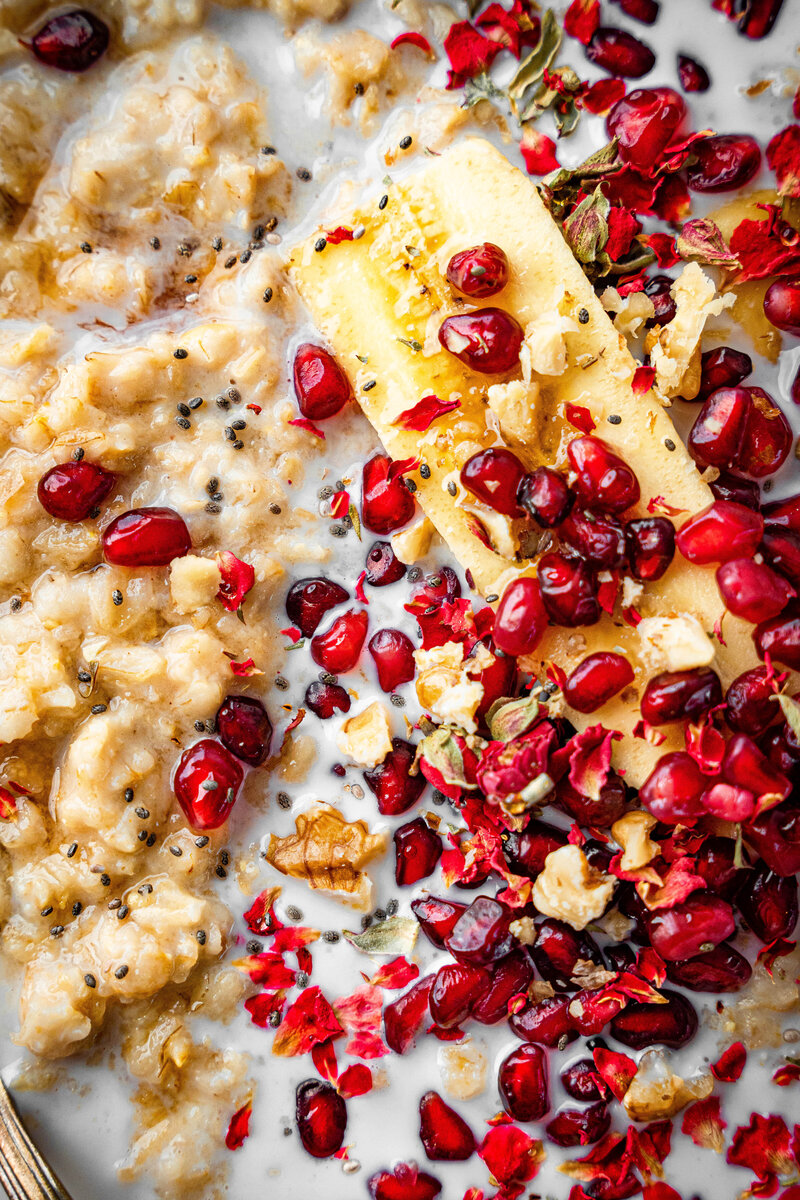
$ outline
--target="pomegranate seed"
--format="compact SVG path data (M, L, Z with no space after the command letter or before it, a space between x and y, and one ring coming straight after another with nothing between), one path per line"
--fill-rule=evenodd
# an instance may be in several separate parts
M704 814L704 810L699 801L706 784L706 780L694 759L684 751L678 751L662 756L642 786L639 795L642 805L658 819L668 825L691 824Z
M735 733L727 745L722 765L722 775L726 782L741 788L747 789L757 796L766 795L779 795L782 800L788 798L791 791L791 782L774 769L754 741L743 733Z
M690 960L685 960L678 962L668 961L666 965L667 977L673 983L693 991L715 993L736 992L746 985L752 974L752 969L746 959L732 946L723 942L712 950L703 953Z
M733 501L754 510L758 510L760 503L760 490L758 484L753 480L748 480L726 471L721 471L717 479L710 482L709 486L715 499L720 500Z
M567 844L566 831L534 818L521 833L511 832L504 836L503 845L503 854L512 872L535 878L544 868L546 856L557 848Z
M568 514L575 499L563 475L548 467L543 466L524 476L518 491L518 502L539 525L545 528L552 528L560 524Z
M614 0L623 12L627 15L646 24L651 25L656 21L661 5L655 0Z
M800 368L795 374L795 375L790 388L790 395L792 402L796 405L800 405Z
M287 595L285 607L290 622L299 629L302 635L307 638L312 636L326 613L349 599L349 594L344 587L323 577L300 579L292 585Z
M190 826L195 830L217 829L225 823L236 800L243 780L243 770L239 763L225 746L211 739L203 739L184 751L178 763L173 781L175 795Z
M496 646L504 653L516 657L533 652L541 639L549 622L543 601L539 580L529 577L522 577L513 581L506 586L496 612L493 635Z
M562 554L554 552L543 555L539 562L537 577L540 585L543 604L552 623L570 628L594 624L600 619L600 609L596 594L596 584L586 564L579 559L571 559Z
M780 772L797 784L798 768L800 764L800 746L795 736L788 726L784 725L781 729L770 730L761 740L762 748L771 764Z
M416 670L413 644L407 635L396 629L382 629L375 634L369 643L368 649L375 663L380 687L385 692L393 692L401 685L413 679Z
M722 689L718 675L711 668L697 668L691 670L661 673L649 680L641 700L642 717L651 725L661 725L686 720L695 721L704 713L722 701Z
M649 944L646 925L650 913L631 883L624 883L616 890L615 897L617 908L634 923L628 935L631 942L643 945Z
M327 419L339 413L353 395L350 383L344 371L335 358L323 347L309 343L303 343L298 347L294 357L293 372L294 389L300 411L303 416L314 421Z
M215 720L217 730L224 747L241 760L252 766L257 766L264 762L268 755L273 732L270 719L261 701L254 697L239 695L227 695L218 709Z
M441 967L435 976L429 999L430 1012L436 1024L444 1028L460 1025L470 1014L472 1006L488 989L491 981L489 972L480 967L471 964L449 963Z
M648 327L655 325L663 326L670 323L675 317L677 310L677 305L670 291L675 281L668 275L658 273L646 278L644 292L652 300L654 307L654 316L645 322Z
M520 350L524 335L521 327L514 317L501 309L490 307L448 317L441 324L438 336L440 345L470 369L486 374L504 374L518 366Z
M505 448L490 448L477 453L467 460L460 473L460 479L465 488L494 510L510 517L523 515L517 500L517 491L525 473L525 468L515 454Z
M776 472L786 460L792 445L792 430L784 415L768 393L757 387L748 387L747 391L752 399L741 450L735 463L739 470L755 478L762 478Z
M427 1157L434 1161L463 1161L472 1156L476 1146L476 1141L469 1126L434 1090L423 1094L419 1104L420 1122L420 1137Z
M540 1045L525 1044L512 1051L500 1064L498 1075L498 1085L501 1099L506 1112L516 1121L524 1122L540 1120L549 1109L548 1067L546 1056Z
M414 514L415 504L413 496L406 486L401 475L390 476L391 461L388 456L377 454L365 463L362 472L362 522L370 531L383 535L387 534L406 524Z
M418 818L395 829L394 840L396 858L395 869L395 878L398 885L409 886L430 875L435 868L442 854L442 843L437 833L430 828L422 818Z
M440 948L444 948L445 942L459 918L466 909L467 905L449 899L429 897L412 900L411 907L422 929L432 944Z
M603 966L603 958L599 948L589 934L577 931L565 923L553 918L545 918L536 926L536 940L530 951L533 961L541 976L559 991L575 991L577 986L571 983L571 978L580 960Z
M347 1111L345 1102L331 1083L317 1079L301 1082L296 1091L296 1122L302 1145L307 1152L316 1158L329 1158L341 1148L347 1124Z
M472 1007L471 1014L473 1019L483 1024L491 1025L507 1019L509 1002L514 996L525 993L533 977L533 967L527 955L522 950L510 953L493 968L489 988Z
M39 480L37 493L40 504L50 516L62 520L74 522L85 520L106 497L114 486L116 476L99 465L84 459L77 461L71 461L51 467Z
M746 0L743 12L738 23L739 32L752 39L760 39L766 36L772 28L783 6L783 0Z
M509 928L514 919L514 912L505 904L482 894L476 898L459 918L452 930L445 940L445 945L452 955L460 961L486 966L508 955L516 944Z
M798 884L794 876L780 876L772 870L762 861L752 873L748 874L746 883L739 892L736 902L741 914L755 935L767 945L779 939L791 937L798 920Z
M427 1173L419 1171L415 1163L398 1163L393 1172L381 1171L372 1176L368 1181L368 1187L373 1200L434 1200L441 1192L442 1186L437 1179Z
M766 524L760 550L772 567L795 585L800 584L800 533L782 526Z
M598 799L588 798L577 791L566 777L558 783L556 796L558 805L580 824L597 828L608 828L623 815L627 807L626 787L621 778L612 769L606 781L600 788Z
M595 505L610 512L619 513L637 503L640 497L639 483L634 473L620 457L601 439L590 435L572 439L567 448L568 459L577 475L573 487L579 502L585 505Z
M608 1096L608 1091L592 1060L584 1058L576 1061L563 1068L560 1075L561 1082L565 1090L570 1097L585 1102L601 1101Z
M719 388L711 393L704 402L690 432L687 445L694 459L700 464L725 467L737 461L743 443L745 429L752 404L748 390L741 387Z
M780 714L771 682L771 676L765 667L756 667L742 673L731 683L726 694L725 719L732 730L756 737L777 720Z
M667 1000L667 1004L629 1001L625 1008L612 1019L609 1025L609 1032L616 1040L639 1052L656 1043L679 1049L694 1037L698 1027L697 1013L689 1000L679 993L666 989L659 993Z
M655 64L655 55L647 45L625 31L608 27L600 27L595 32L586 48L586 57L597 66L613 75L628 78L640 78L649 72Z
M566 996L555 996L539 1000L509 1018L509 1024L518 1037L524 1041L544 1045L551 1048L563 1046L574 1040L577 1034L568 1011L570 998Z
M37 59L46 65L63 71L78 73L86 71L104 54L108 47L110 38L109 27L97 16L86 9L75 9L57 15L40 27L31 40L30 47Z
M411 600L422 610L445 601L451 602L461 596L461 585L454 571L448 567L443 567L437 573L426 576L424 582L411 589Z
M710 78L705 67L696 60L686 55L681 54L677 55L677 65L678 75L682 89L687 93L702 93L708 90L710 86Z
M760 658L764 659L766 654L770 655L772 660L796 670L800 669L800 602L794 600L788 604L782 614L758 625L753 634L756 649Z
M428 997L433 984L433 976L427 976L416 983L405 993L396 1000L385 1006L383 1014L385 1039L391 1050L398 1054L404 1054L411 1048L428 1010Z
M565 520L559 530L560 537L574 550L578 557L597 570L612 570L623 566L625 561L625 528L614 516L594 513L584 509L575 509Z
M609 969L620 971L626 971L635 967L636 961L636 956L631 946L626 943L607 946L604 954L609 965ZM646 937L642 939L646 942Z
M493 655L493 662L482 670L475 678L483 686L483 696L476 711L476 718L481 719L486 715L494 702L503 697L512 697L516 695L518 671L515 659L499 652L492 639L484 638L474 646L466 659L474 658L477 653L479 645L485 645Z
M717 585L728 610L735 615L755 624L777 616L797 593L787 580L764 564L749 558L733 559L721 565L716 572ZM798 561L800 564L800 537L798 537Z
M609 651L602 651L587 656L570 674L563 686L563 694L568 705L579 712L591 714L634 681L633 668L623 655Z
M800 534L800 495L794 495L783 500L775 501L764 505L762 509L765 521L771 526L780 526Z
M624 96L612 107L606 120L606 126L609 137L618 139L620 158L634 166L649 170L658 160L669 143L674 139L686 116L686 106L681 96L670 87L635 89Z
M745 353L728 346L724 346L701 354L701 382L696 400L705 401L711 393L721 389L733 388L752 373L752 359Z
M102 535L103 550L106 561L114 565L132 567L166 565L175 558L184 556L191 548L191 537L183 518L173 510L160 507L147 507L129 510L117 517L107 526Z
M597 1142L608 1132L611 1120L607 1104L599 1102L580 1109L567 1106L561 1108L545 1127L545 1133L549 1140L562 1147L585 1145Z
M691 190L702 193L716 193L738 189L750 181L759 171L761 164L761 152L757 141L748 134L723 134L710 136L693 143L687 171L687 182Z
M648 930L653 947L664 960L677 961L688 959L710 950L732 934L735 929L733 910L728 902L719 897L697 893L670 909L656 911L648 920Z
M710 815L729 821L738 822L747 820L753 814L755 803L755 796L753 792L743 787L723 782L717 782L708 787L700 800Z
M371 546L366 558L366 581L373 587L383 587L398 581L404 577L406 572L406 565L396 557L390 543L383 541L377 541Z
M348 712L351 706L351 699L345 688L338 684L326 683L315 681L310 684L305 693L305 704L319 719L324 720L330 719L337 712Z
M725 562L738 557L751 557L755 554L763 532L763 518L745 507L730 501L714 501L711 505L688 520L677 534L676 543L681 554L691 562L701 564Z
M364 780L377 799L379 812L384 815L398 815L404 813L415 804L425 787L426 781L421 772L411 775L410 771L416 755L416 746L400 738L392 738L392 748L380 764L364 771Z
M800 805L794 800L763 812L749 823L745 831L747 840L754 848L770 869L780 876L791 876L800 872Z
M693 868L705 881L709 891L726 899L730 900L739 886L743 877L746 872L735 865L735 842L730 838L712 836L707 838L697 852Z
M509 270L508 260L503 250L493 243L485 242L453 255L449 261L446 272L446 277L451 286L470 298L484 299L500 292L507 285Z
M663 575L671 563L675 552L675 531L672 523L667 517L648 517L628 521L625 526L625 537L626 555L630 571L634 578L646 582L656 581Z
M327 630L314 636L310 644L311 658L328 673L338 675L354 669L358 662L367 632L368 616L363 610L349 610L335 618Z

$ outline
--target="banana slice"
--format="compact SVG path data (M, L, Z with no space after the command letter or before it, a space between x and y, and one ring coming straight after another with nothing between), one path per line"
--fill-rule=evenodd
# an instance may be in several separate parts
M390 189L384 210L374 206L347 215L348 226L365 226L363 237L314 250L315 237L295 248L291 258L292 276L314 319L350 375L360 404L392 458L418 458L429 469L415 476L421 506L484 596L496 597L517 574L535 572L536 542L481 505L458 484L461 465L478 449L509 443L528 467L566 464L566 446L577 432L564 418L567 403L589 409L599 434L635 470L643 493L636 515L664 511L692 514L713 500L667 414L652 395L635 395L630 387L636 365L531 182L486 140L467 139ZM660 754L683 745L681 730L667 729L661 746L631 736L640 717L638 699L648 679L657 671L712 661L724 684L757 662L748 624L727 615L719 638L724 611L711 567L695 567L678 556L662 579L646 587L634 605L644 619L641 633L616 616L579 630L552 627L526 665L538 673L552 660L568 673L588 652L616 648L628 656L637 675L631 690L589 717L569 712L578 728L598 721L627 735L614 749L630 783L639 785ZM500 379L476 374L440 348L436 335L444 317L467 308L446 282L445 267L454 252L489 239L502 247L511 263L509 285L489 302L510 312L528 332L529 366ZM399 416L429 394L461 404L419 434L394 424Z

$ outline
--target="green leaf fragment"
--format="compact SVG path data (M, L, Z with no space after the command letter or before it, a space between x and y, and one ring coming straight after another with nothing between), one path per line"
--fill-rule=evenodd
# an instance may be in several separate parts
M371 926L358 934L353 931L343 930L343 935L350 944L363 953L375 956L407 956L413 949L418 935L419 925L415 918L401 917L392 917Z

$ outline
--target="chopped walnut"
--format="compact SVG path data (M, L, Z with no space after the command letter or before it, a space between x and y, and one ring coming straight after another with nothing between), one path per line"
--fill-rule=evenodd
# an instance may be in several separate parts
M435 528L432 522L426 517L422 517L419 521L392 536L391 545L396 557L405 564L412 564L425 556L429 551Z
M685 614L680 616L664 617L647 617L640 621L637 630L641 643L641 655L647 666L660 670L679 671L709 665L714 657L714 645L696 617Z
M477 1040L467 1038L457 1043L444 1043L438 1048L437 1058L443 1089L450 1096L459 1100L470 1100L481 1094L485 1090L488 1062L484 1044Z
M555 310L541 315L527 325L520 353L520 359L523 376L527 383L534 374L551 377L563 375L567 367L567 351L564 336L565 332L577 331L579 327L573 319L562 315Z
M469 676L477 674L491 664L494 656L480 643L473 657L465 661L463 643L447 642L441 646L426 650L415 650L414 655L419 671L415 686L420 705L445 723L452 723L471 733L476 731L475 713L483 697L483 685Z
M559 848L547 855L544 869L534 882L531 897L536 908L541 913L564 921L577 930L582 930L591 922L602 915L613 894L615 880L591 866L581 848L571 844Z
M391 750L391 731L389 715L385 706L379 701L375 701L357 715L344 721L336 740L340 751L358 765L372 768L381 762Z
M193 555L186 555L171 562L169 583L171 597L177 611L182 614L189 614L201 607L212 603L220 587L221 579L220 569L214 560Z
M652 299L643 292L633 292L622 298L616 289L609 287L604 290L600 297L601 302L605 310L616 314L613 321L615 327L624 337L636 337L642 330L646 321L655 315L655 309Z
M657 823L656 818L644 811L628 812L611 826L611 833L623 851L620 867L625 872L635 871L650 862L660 851L660 846L649 837L650 832Z
M509 929L510 933L523 945L533 945L536 940L536 929L532 918L528 917L522 917L510 923Z
M623 1098L623 1104L629 1118L636 1121L649 1122L671 1118L694 1100L703 1099L710 1095L713 1090L713 1078L708 1072L699 1072L687 1080L673 1072L665 1052L654 1048L645 1052L639 1062L637 1072Z
M507 383L491 385L486 392L490 409L497 417L503 437L512 445L530 446L537 441L536 413L540 390L538 383L532 380L526 384L519 380L514 380Z
M670 323L663 327L655 327L646 338L645 348L650 357L650 364L656 369L655 389L666 401L678 396L693 400L698 393L700 382L700 340L708 318L719 314L734 303L734 295L717 296L714 283L701 269L697 263L687 263L671 289L671 294L676 303L676 315Z
M369 908L371 896L371 882L364 872L367 863L386 850L387 834L372 834L365 821L347 822L341 812L326 804L319 804L314 810L296 817L296 833L282 838L272 834L265 859L281 873L305 880L311 888L328 892L362 910Z

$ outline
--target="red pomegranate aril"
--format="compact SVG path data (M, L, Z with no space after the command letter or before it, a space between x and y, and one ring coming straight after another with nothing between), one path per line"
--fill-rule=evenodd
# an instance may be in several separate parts
M305 693L305 704L320 720L328 720L338 712L348 712L351 706L351 699L345 688L338 684L315 681L310 684Z
M758 655L763 660L768 653L772 660L795 670L800 670L800 602L794 600L789 603L781 614L758 625L754 631L753 638Z
M498 1073L498 1085L501 1099L506 1112L515 1120L520 1122L539 1121L549 1109L549 1083L547 1058L541 1046L534 1044L525 1044L512 1051L501 1062Z
M392 472L393 464L388 456L377 454L365 463L362 470L362 522L370 531L382 535L390 533L404 525L412 518L415 510L415 502L401 475Z
M752 974L752 970L748 962L733 946L723 942L712 950L703 953L690 960L670 961L666 963L667 978L673 983L693 991L704 992L715 994L738 991L747 984Z
M798 882L793 876L780 876L772 870L762 861L747 877L737 896L736 903L741 915L755 935L767 945L779 939L790 938L798 921Z
M650 328L654 325L665 326L673 320L677 311L677 305L671 293L675 281L668 275L657 273L646 278L644 289L645 294L652 300L654 307L654 315L646 321L646 326Z
M618 514L637 503L640 497L640 487L634 472L608 445L599 438L591 435L573 438L567 448L568 459L576 475L573 487L579 503Z
M728 783L710 781L710 785L703 794L701 802L711 816L732 822L744 822L752 816L755 808L755 794L748 789Z
M634 671L627 659L620 654L609 651L601 651L587 656L570 674L563 686L564 698L569 706L582 713L592 713L634 681Z
M597 598L595 581L586 564L579 559L567 557L561 553L553 552L544 555L539 562L537 577L540 585L542 600L546 611L553 623L570 628L594 624L600 619L600 608Z
M660 5L657 0L613 0L626 15L649 25L653 24L657 19L660 9Z
M607 1087L597 1070L593 1060L587 1058L577 1060L562 1069L560 1075L561 1082L564 1089L571 1098L587 1103L604 1100L609 1094Z
M515 658L499 652L492 638L484 638L474 646L467 657L467 661L475 656L481 645L485 646L493 654L493 662L482 670L475 677L483 688L483 696L476 710L476 718L483 719L496 700L505 697L512 697L516 696L518 671Z
M760 39L766 36L772 28L783 6L783 0L748 0L738 22L739 33L752 39Z
M470 457L461 469L460 480L465 488L494 510L510 517L517 517L523 514L517 499L517 492L526 470L515 454L501 446L481 451Z
M692 757L684 751L677 751L662 756L640 789L639 798L643 806L660 821L668 825L691 824L705 813L700 801L700 797L706 786L707 780Z
M678 1048L689 1042L694 1036L698 1027L697 1013L689 1000L679 993L663 988L660 993L667 1003L648 1003L629 1001L625 1008L612 1019L609 1025L609 1033L619 1042L637 1051L641 1051L657 1043L672 1048Z
M763 518L744 506L728 501L716 501L685 522L676 537L676 545L682 555L690 561L697 564L719 563L742 557L752 557L758 548L763 532Z
M447 317L439 329L438 338L441 346L469 368L483 374L504 374L518 366L520 350L524 336L523 331L516 319L502 309L490 307Z
M432 974L420 980L396 1000L385 1006L383 1014L385 1039L391 1050L398 1054L404 1054L413 1046L415 1039L428 1011L428 1001L434 978Z
M175 558L184 556L191 548L191 537L183 519L175 510L159 507L147 507L129 510L117 517L107 526L102 535L103 550L106 561L114 565L132 567L166 565Z
M543 528L553 528L562 522L568 514L574 501L574 496L563 475L551 468L543 466L524 476L518 491L518 502L527 513Z
M761 166L761 150L755 138L746 134L720 134L707 137L693 144L687 172L688 185L691 190L702 193L718 193L740 188L754 178Z
M505 287L508 280L509 266L506 255L501 248L491 242L485 242L457 253L449 260L446 271L446 277L451 286L470 298L484 299L498 293Z
M675 529L668 517L647 517L628 521L625 526L625 536L626 556L630 572L635 578L644 582L651 582L661 578L672 562L675 551Z
M783 413L769 394L759 387L747 387L751 403L744 434L743 442L735 464L738 470L755 478L762 478L776 472L786 460L792 445L792 433L791 428Z
M743 877L746 873L744 869L736 866L735 861L736 844L733 839L717 836L707 837L697 852L693 868L706 882L707 890L730 901L739 886Z
M790 728L784 724L782 728L771 729L760 739L761 747L771 764L782 774L791 779L796 785L800 771L800 745Z
M506 586L496 612L493 633L495 644L502 652L515 658L533 652L541 639L549 622L542 597L542 593L538 579L526 576L512 581Z
M687 93L702 93L708 90L710 86L710 77L705 67L695 59L680 53L677 57L677 68L679 80L683 91Z
M648 919L648 930L653 948L665 961L680 961L708 951L730 936L735 931L735 922L732 908L728 902L717 896L695 893L686 900L670 909L659 910Z
M347 1125L347 1111L345 1102L333 1085L325 1081L312 1078L300 1084L296 1091L296 1124L304 1150L316 1158L328 1158L334 1155L342 1146Z
M775 769L754 741L743 733L736 733L728 742L722 764L722 776L729 783L738 787L749 789L755 796L768 795L779 795L783 801L787 799L792 789L790 781Z
M416 1163L398 1163L392 1172L386 1170L378 1172L368 1180L368 1189L373 1200L434 1200L441 1193L442 1185L432 1176L418 1169Z
M752 845L771 870L782 876L791 876L800 872L800 804L793 800L770 809L756 817L746 828L745 835L747 842Z
M508 955L493 967L489 989L472 1005L471 1014L473 1019L483 1024L491 1025L507 1019L509 1003L514 996L524 994L533 978L533 966L527 955L522 949Z
M782 576L796 586L800 586L800 534L792 529L766 524L760 548L765 560Z
M726 471L720 471L718 478L710 482L709 486L715 499L720 500L732 501L754 510L758 510L760 505L760 487L754 480L750 480Z
M524 1041L546 1046L552 1048L568 1044L577 1037L577 1032L568 1011L571 1001L568 996L555 996L542 999L510 1017L509 1024L516 1035Z
M559 991L576 991L576 985L571 983L571 978L579 961L592 962L600 966L604 965L600 949L588 933L577 931L565 923L553 918L545 918L536 925L536 940L529 950L534 963L541 976L549 982Z
M631 883L623 882L617 889L615 896L615 903L620 912L631 920L633 924L628 936L630 942L640 945L648 945L649 941L646 928L646 922L649 916L649 911Z
M414 657L414 645L404 632L394 629L382 629L375 634L369 643L368 648L376 666L379 684L384 692L394 692L398 687L414 678L416 667Z
M457 963L446 963L436 974L429 998L430 1013L435 1023L442 1028L446 1028L460 1025L470 1014L473 1004L488 990L491 980L490 973L477 965Z
M784 577L763 563L759 563L750 558L740 558L721 564L716 573L717 586L728 610L735 615L755 625L778 615L797 594L794 588ZM796 535L798 543L798 566L800 566L800 536ZM782 542L785 531L779 529L777 541ZM768 533L769 527L765 528L765 538Z
M423 1094L419 1104L420 1122L420 1138L427 1157L434 1161L463 1161L469 1158L476 1148L475 1138L469 1126L434 1090Z
M720 389L734 388L752 372L752 360L748 354L728 346L724 346L701 354L701 378L699 390L696 399L703 402L714 392Z
M623 815L627 807L626 787L621 777L611 770L606 780L599 789L599 795L597 799L584 796L575 789L566 777L559 781L556 792L556 803L580 824L594 828L608 828Z
M725 718L727 723L732 730L756 737L776 721L780 715L779 707L775 700L775 691L771 682L771 676L765 667L756 667L742 673L731 683L726 694Z
M350 597L348 591L340 585L323 577L301 578L291 586L287 595L285 607L290 622L299 629L303 637L311 637L328 611L347 601Z
M690 432L687 443L688 449L697 462L706 466L726 467L737 461L743 443L745 429L752 404L749 392L743 387L719 388L710 394L703 404Z
M217 712L215 720L218 733L225 748L241 760L254 767L262 764L268 756L273 731L270 719L261 701L254 697L239 695L227 695Z
M636 956L632 946L627 943L618 943L606 947L604 954L610 970L622 971L626 971L635 967L636 963Z
M108 495L114 485L116 476L99 465L84 458L79 461L70 461L54 466L43 475L38 484L37 494L40 504L50 516L62 520L76 522L86 519Z
M372 587L383 587L398 581L406 575L406 565L397 558L389 542L377 541L370 548L366 557L366 580Z
M606 120L606 127L610 138L617 137L620 157L633 166L649 170L657 161L668 144L674 139L686 116L686 106L681 96L670 87L634 89L624 96L612 107Z
M608 1132L611 1120L607 1103L599 1102L580 1109L569 1106L562 1107L545 1127L545 1134L550 1141L561 1147L569 1147L592 1144L599 1141Z
M544 821L533 819L522 832L511 832L503 836L503 854L512 872L535 878L544 868L547 855L567 843L567 832Z
M763 505L762 510L765 521L771 526L779 526L800 533L800 495L794 495L783 500L775 501Z
M767 318L776 328L796 336L800 336L800 284L792 280L778 279L768 289L764 298L764 311Z
M586 57L594 64L613 75L628 78L640 78L649 72L655 64L655 56L648 46L624 30L608 27L601 27L596 30L586 48Z
M662 673L649 680L641 699L641 710L643 718L651 725L663 725L685 720L694 721L722 701L722 687L716 672L709 668L697 668L690 670Z
M353 394L350 383L345 373L333 355L323 347L309 343L303 343L296 349L293 367L294 389L300 411L304 417L314 421L330 418L342 410Z
M442 842L437 833L430 828L423 818L419 817L394 830L395 861L395 878L398 885L409 886L429 876L435 868L442 854Z
M417 802L427 782L421 772L410 774L415 758L416 746L400 738L392 738L392 748L381 763L364 771L365 782L376 797L379 812L384 815L398 815L404 813Z
M486 966L504 957L515 947L515 940L509 928L515 917L514 911L501 902L488 896L481 895L476 898L459 918L445 942L446 947L454 957L460 961Z
M439 948L444 948L445 942L459 918L466 909L467 905L444 898L425 897L412 900L411 908L425 934L432 943Z
M236 801L243 779L243 770L240 764L225 746L211 739L203 739L184 751L178 763L173 780L173 788L179 804L190 826L196 830L217 829L225 823Z
M358 662L366 636L368 625L368 615L362 610L349 610L335 618L327 630L317 634L310 640L311 659L329 673L337 675L353 670Z
M31 40L30 47L37 59L46 65L66 72L79 73L88 70L107 50L110 38L109 28L101 18L86 9L74 9L55 15L39 28Z
M612 570L622 567L625 562L625 530L620 520L610 515L596 513L583 509L574 509L559 528L559 536L577 555L595 570Z

